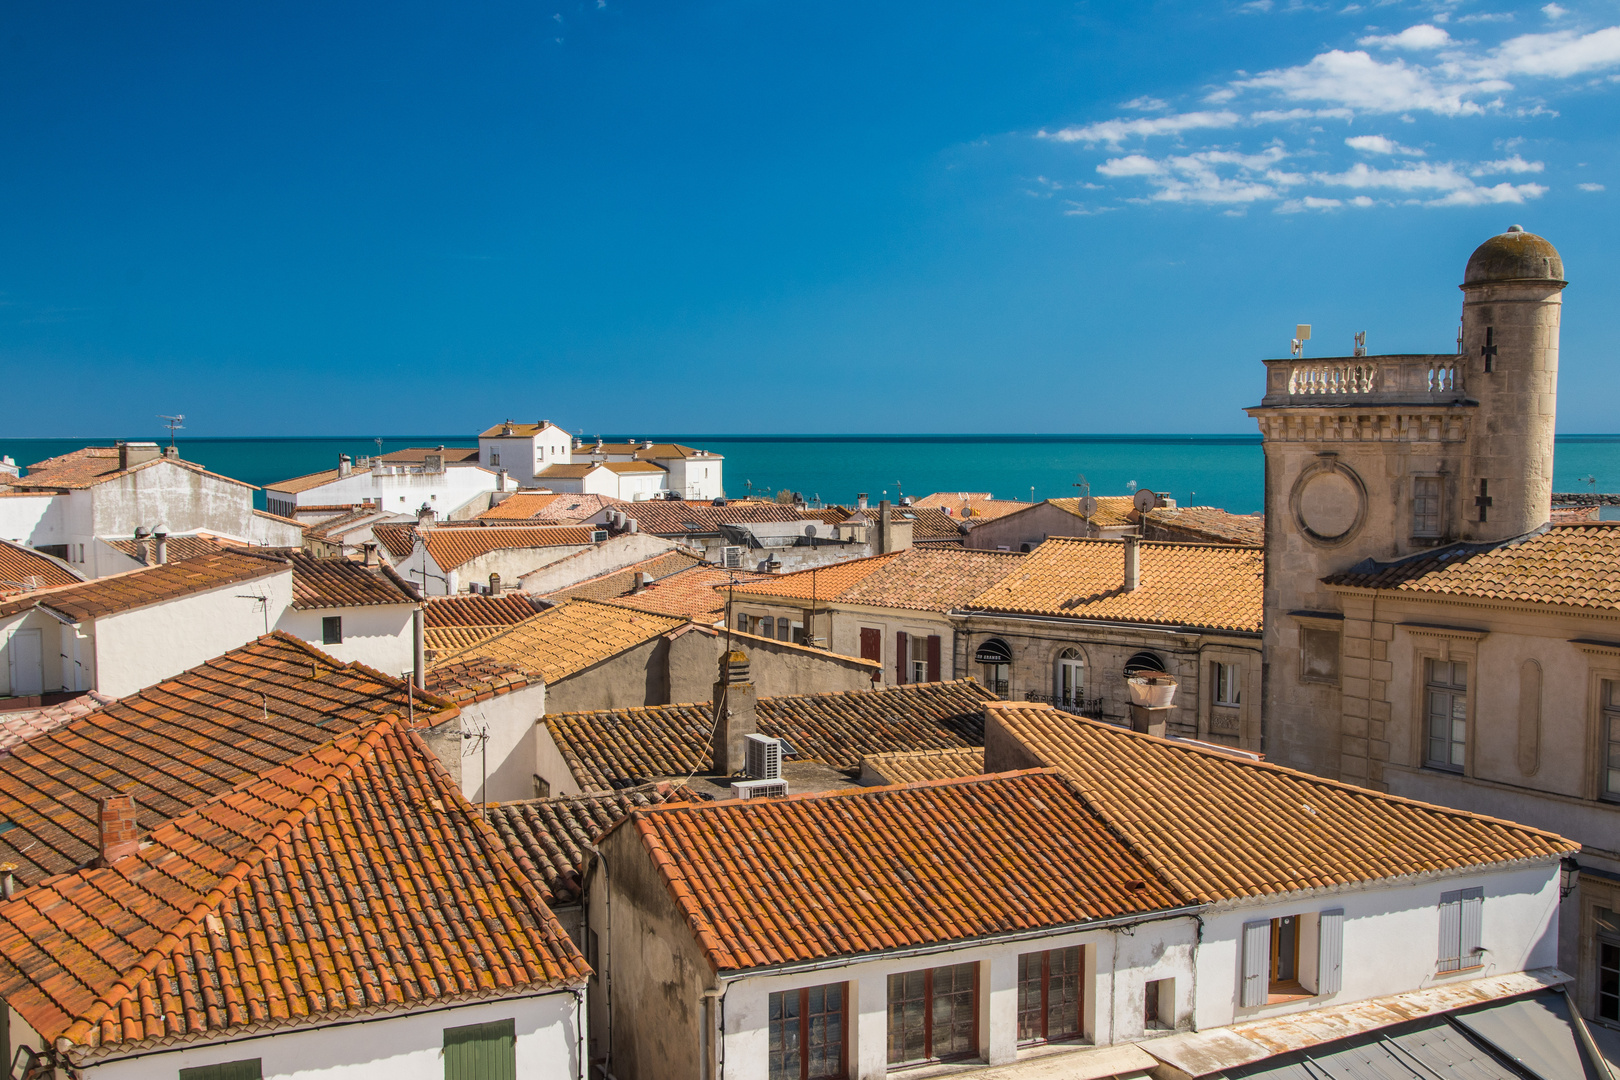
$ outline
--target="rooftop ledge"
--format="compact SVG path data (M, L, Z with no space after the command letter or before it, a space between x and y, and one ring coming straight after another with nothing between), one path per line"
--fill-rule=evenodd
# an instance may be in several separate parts
M1465 358L1454 354L1397 354L1380 356L1266 359L1267 377L1265 396L1258 408L1352 405L1461 405L1474 403L1465 392Z

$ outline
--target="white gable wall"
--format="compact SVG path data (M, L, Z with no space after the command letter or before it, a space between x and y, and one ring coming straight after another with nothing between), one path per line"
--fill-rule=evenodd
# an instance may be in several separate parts
M414 603L312 609L285 608L273 624L273 628L295 636L343 663L358 662L391 676L398 676L413 669L412 613L417 608ZM336 616L342 619L342 643L329 645L323 643L323 619Z

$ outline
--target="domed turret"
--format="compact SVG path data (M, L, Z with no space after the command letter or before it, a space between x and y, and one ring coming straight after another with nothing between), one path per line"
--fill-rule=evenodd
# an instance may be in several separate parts
M1517 281L1539 281L1562 282L1564 272L1561 257L1552 244L1540 236L1526 232L1520 225L1514 224L1505 232L1489 239L1478 247L1469 259L1466 267L1464 285Z

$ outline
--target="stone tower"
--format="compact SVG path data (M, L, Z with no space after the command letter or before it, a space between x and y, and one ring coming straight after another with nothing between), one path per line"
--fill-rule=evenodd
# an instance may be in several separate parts
M1455 541L1496 541L1534 530L1549 519L1562 263L1552 244L1515 226L1482 244L1466 263L1461 337L1457 353L1268 359L1266 393L1260 405L1249 409L1264 438L1266 531L1263 750L1278 763L1357 783L1378 782L1365 774L1367 754L1343 752L1341 724L1366 726L1372 738L1384 717L1349 717L1351 702L1384 695L1369 692L1389 667L1376 644L1346 625L1337 597L1321 580L1369 558L1387 562Z

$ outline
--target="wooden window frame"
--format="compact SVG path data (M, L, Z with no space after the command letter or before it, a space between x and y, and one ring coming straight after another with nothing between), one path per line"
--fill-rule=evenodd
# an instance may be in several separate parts
M840 988L840 1031L839 1070L835 1076L819 1077L815 1080L845 1080L849 1074L848 1062L849 1054L849 985L846 981L802 987L795 990L772 992L771 997L797 994L799 999L798 1019L799 1023L800 1080L810 1080L810 1056L807 1051L809 1044L809 995L812 990L835 986ZM770 1022L768 1009L767 1014L767 1077L770 1069L769 1057L774 1050L771 1044L769 1030Z
M925 1057L897 1062L890 1060L887 1064L890 1069L956 1061L973 1060L981 1051L980 1009L982 988L982 964L970 962L973 971L972 1006L973 1025L970 1051L943 1057L935 1055L933 1022L935 998L934 976L936 971L965 965L948 964L923 969L924 983L923 997L925 1004L923 1015ZM894 973L902 977L915 972ZM892 1026L892 1007L888 1018ZM889 1034L892 1050L892 1030Z
M1039 956L1041 965L1040 1036L1030 1039L1018 1038L1017 1044L1020 1048L1055 1043L1068 1043L1085 1039L1084 1010L1086 1002L1085 969L1086 955L1084 946L1076 945L1058 949L1045 950L1020 955L1018 959ZM1076 1030L1072 1033L1053 1036L1049 1032L1050 1008L1051 955L1056 952L1067 952L1071 950L1076 953L1077 998L1076 1005ZM1015 1018L1015 1030L1018 1025Z
M328 616L322 618L322 645L342 645L343 639L342 616Z
M1311 996L1300 981L1300 959L1304 925L1300 915L1278 916L1271 920L1270 970L1268 976L1268 998L1272 1001ZM1286 978L1280 977L1280 963L1283 953L1281 947L1282 925L1286 922L1292 922L1293 930L1291 963L1292 975Z
M1598 680L1599 693L1597 714L1598 718L1598 743L1596 759L1597 786L1596 791L1599 800L1611 802L1620 801L1620 781L1611 787L1609 780L1610 773L1614 771L1610 763L1611 756L1620 755L1620 677L1603 677Z

